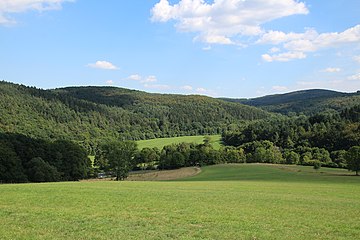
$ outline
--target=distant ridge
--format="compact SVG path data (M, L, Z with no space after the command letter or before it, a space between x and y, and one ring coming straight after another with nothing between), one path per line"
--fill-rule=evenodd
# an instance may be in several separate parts
M331 109L339 111L343 109L360 103L360 91L353 93L346 93L329 90L319 89L312 89L310 90L304 90L291 92L283 94L268 95L263 97L248 99L237 99L221 98L226 101L242 103L247 105L259 107L265 110L286 114L293 112L296 113L312 114L321 111Z
M218 134L227 129L227 125L269 117L272 114L258 108L237 103L232 103L209 97L194 95L153 94L139 91L113 87L72 87L46 90L0 81L0 132L20 133L32 137L47 139L68 139L80 142L89 147L95 145L100 141L116 140L120 139L135 140L191 135Z

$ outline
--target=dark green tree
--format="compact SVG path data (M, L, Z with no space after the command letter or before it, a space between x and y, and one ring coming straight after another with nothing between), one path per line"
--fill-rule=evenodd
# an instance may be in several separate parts
M12 183L27 182L28 180L24 172L24 170L21 163L21 159L17 156L16 152L9 146L3 142L0 141L0 182L7 183Z
M300 160L300 155L297 153L293 151L286 151L284 155L286 163L287 164L298 164Z
M106 160L103 162L106 162L105 167L107 167L113 172L116 177L116 181L123 180L127 178L130 170L131 170L135 162L133 161L137 151L137 146L136 142L132 141L116 141L118 142L113 142L105 144L101 147L101 151L98 153L102 156L97 156L96 158Z
M358 174L359 176L360 166L360 146L352 146L347 152L345 156L345 157L347 161L347 168L351 171L355 171L357 176Z
M37 157L28 162L28 166L27 170L29 181L34 182L55 182L60 180L60 175L55 167L46 162L41 158Z

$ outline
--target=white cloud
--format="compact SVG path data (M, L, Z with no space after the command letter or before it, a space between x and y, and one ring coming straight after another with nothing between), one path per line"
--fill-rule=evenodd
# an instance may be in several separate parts
M271 62L275 61L286 62L295 59L301 59L306 58L306 55L302 52L284 52L286 53L282 53L275 55L263 54L262 57L263 60L267 62Z
M146 84L148 83L144 84L144 87L150 89L164 90L168 90L172 88L168 85L162 84Z
M274 86L273 85L272 90L283 92L281 91L287 91L288 89L288 87L284 86Z
M196 92L201 93L206 93L209 91L207 89L200 87L201 88L197 88L196 91Z
M133 74L126 78L127 80L131 80L138 81L141 83L146 83L157 82L157 80L156 76L152 75L145 77L140 76L142 75L137 74Z
M110 62L104 61L97 61L97 62L92 64L88 64L89 67L101 69L110 70L116 70L119 68L117 67Z
M341 68L338 68L331 67L321 70L321 72L325 72L332 73L340 72L341 70Z
M62 3L67 2L72 2L75 0L1 0L0 3L0 25L7 25L16 23L16 21L11 18L11 14L15 13L19 13L34 10L39 11L39 12L51 10L57 10L61 9L62 5Z
M309 29L302 33L286 33L278 31L270 31L262 35L260 39L256 43L277 45L281 44L285 51L302 53L313 52L323 49L339 47L353 43L360 44L360 25L357 25L342 32L336 32L324 33L320 34L313 29ZM263 60L271 59L265 54L265 59L263 54Z
M114 81L113 80L110 80L106 81L106 84L111 85L115 84L114 83Z
M137 74L132 74L134 75L131 75L126 79L130 80L139 81L143 78L141 76Z
M189 85L184 85L186 86L182 86L181 89L188 91L192 91L193 89L193 87Z
M270 49L269 52L271 53L275 53L280 51L280 49L276 47L274 47Z
M358 56L354 56L353 59L355 61L359 63L360 63L360 55Z
M348 80L360 80L360 73L356 73L358 74L355 74L351 76L348 77Z
M204 51L208 51L212 49L210 45L207 46L202 48Z
M157 80L156 76L152 76L154 75L150 76L149 76L142 80L141 79L141 83L144 83L157 82Z
M176 4L171 5L168 0L161 0L152 8L152 20L156 22L166 22L172 20L176 22L176 28L181 31L188 32L193 32L198 34L197 39L212 44L236 44L236 38L243 36L257 36L263 32L261 25L276 19L297 14L307 14L308 10L304 3L293 0L279 0L275 1L263 0L215 0L210 3L204 0L181 0Z

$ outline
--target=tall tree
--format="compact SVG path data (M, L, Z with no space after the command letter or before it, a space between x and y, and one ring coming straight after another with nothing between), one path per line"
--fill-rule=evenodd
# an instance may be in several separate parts
M132 141L120 141L118 142L114 142L108 143L102 146L102 150L99 152L100 156L97 156L98 159L105 159L108 164L109 169L114 172L117 181L122 180L128 177L129 172L133 165L133 160L137 151L137 146L136 142Z
M347 161L347 166L349 170L357 172L356 173L356 175L359 175L360 167L360 146L354 146L350 148L346 154L345 157Z

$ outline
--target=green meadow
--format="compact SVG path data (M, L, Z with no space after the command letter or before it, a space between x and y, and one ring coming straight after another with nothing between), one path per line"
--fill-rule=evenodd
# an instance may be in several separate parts
M203 143L204 137L206 136L184 136L182 137L162 138L153 139L147 140L143 140L137 141L138 147L140 150L146 147L151 148L157 147L157 148L161 150L164 146L173 144L177 144L185 142L186 143L192 143L199 144ZM214 149L220 149L221 143L221 136L219 135L209 135L210 139L211 138L210 142Z
M353 176L347 170L322 168L316 172L311 167L255 164L204 166L201 173L195 176L174 181L153 182L109 181L0 185L0 239L267 239L359 239L360 231L360 177Z

